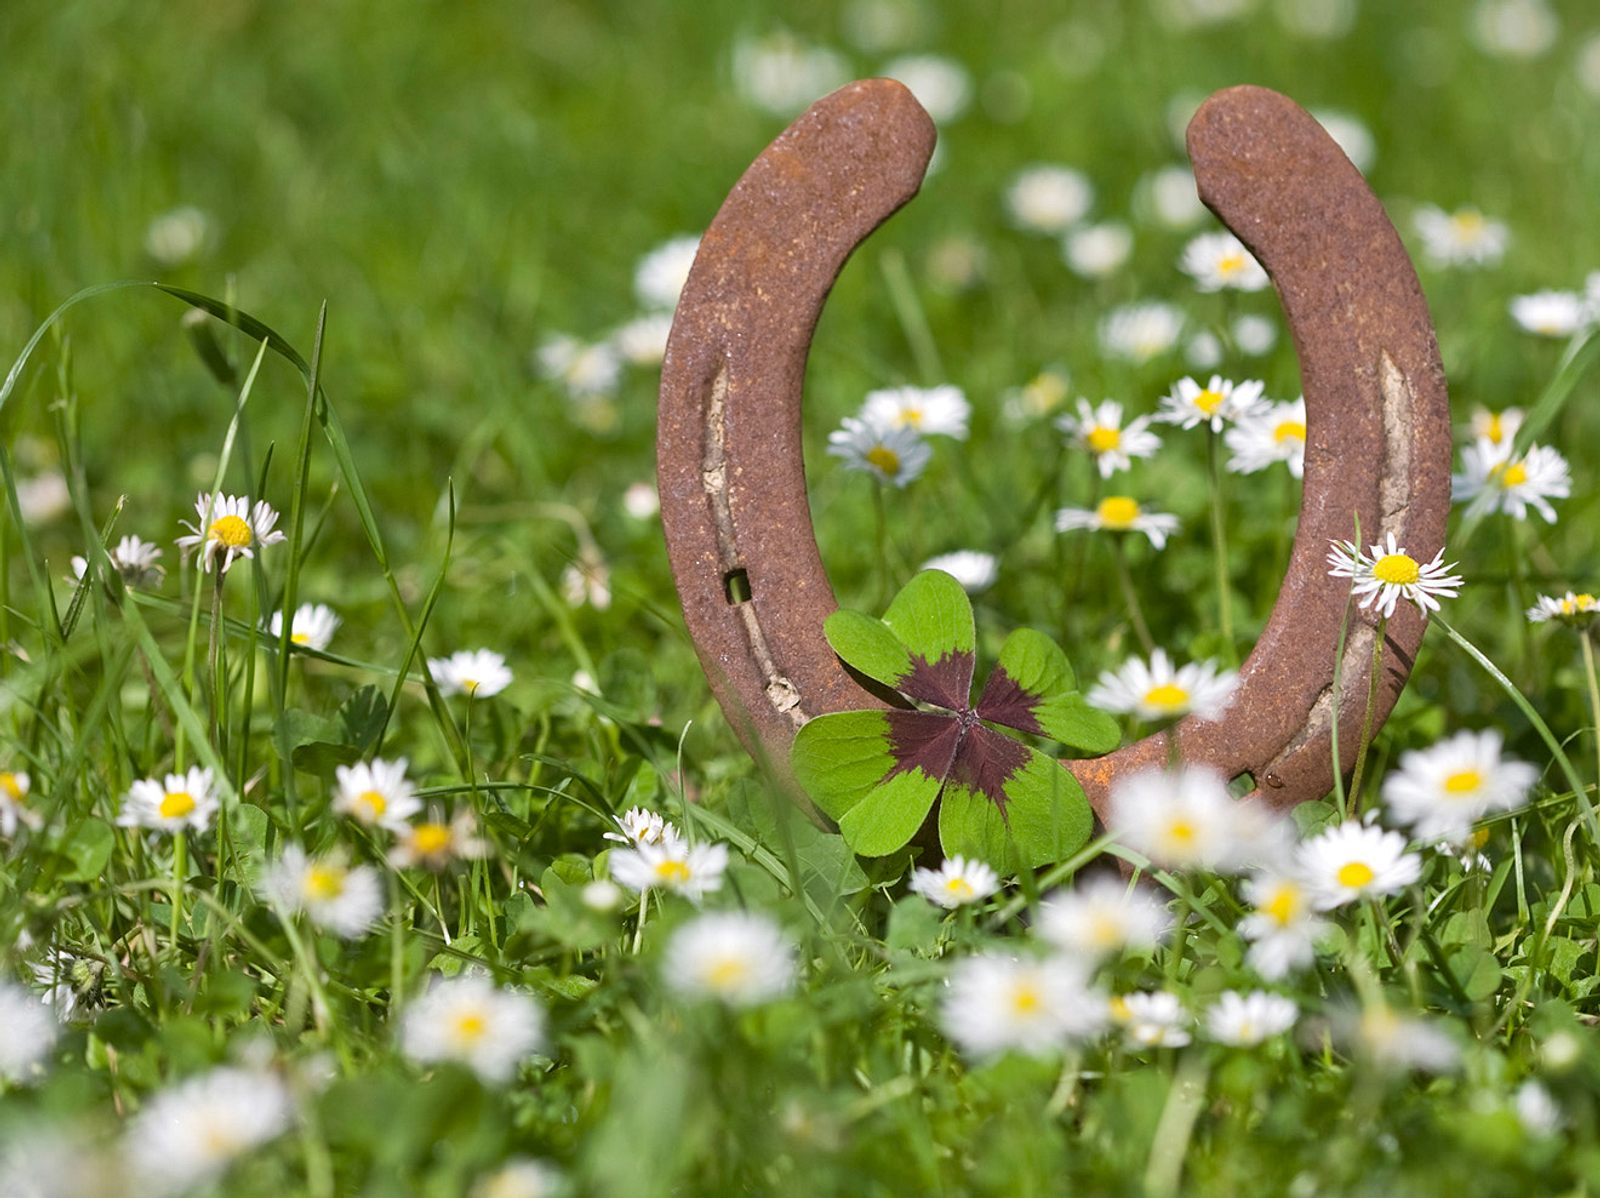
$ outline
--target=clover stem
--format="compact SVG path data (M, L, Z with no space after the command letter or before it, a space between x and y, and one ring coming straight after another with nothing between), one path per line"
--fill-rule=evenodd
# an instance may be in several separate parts
M1145 619L1126 559L1126 552L1122 534L1113 534L1111 541L1117 578L1134 632L1147 656L1153 653L1155 647L1151 633Z
M1212 432L1208 438L1208 468L1211 504L1211 521L1219 605L1219 622L1229 664L1236 664L1237 656L1234 641L1226 532L1223 505L1219 434Z
M882 608L888 601L890 590L886 504L884 484L875 478L873 484L873 500L878 581L877 607Z

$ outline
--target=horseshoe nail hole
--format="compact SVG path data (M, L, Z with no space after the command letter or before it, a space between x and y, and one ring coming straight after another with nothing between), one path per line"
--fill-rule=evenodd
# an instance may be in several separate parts
M1253 774L1247 771L1234 777L1229 784L1229 794L1236 798L1243 797L1257 790L1257 783Z
M747 569L740 567L727 572L724 576L723 582L726 602L730 605L736 606L749 602L752 597L751 586Z

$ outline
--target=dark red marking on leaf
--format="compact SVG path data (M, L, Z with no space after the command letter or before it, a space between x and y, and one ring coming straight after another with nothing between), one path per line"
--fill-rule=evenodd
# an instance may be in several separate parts
M1036 735L1044 735L1044 731L1035 714L1035 709L1043 697L1025 689L1010 676L1002 666L996 666L989 676L977 705L977 713L980 718Z
M917 769L943 782L951 768L962 739L960 721L949 716L921 712L891 711L887 713L889 750L895 764L882 781L887 781L898 774Z
M968 709L971 701L971 690L975 667L975 654L971 651L953 651L930 663L923 657L911 654L912 671L896 682L897 689L911 698L958 712Z
M962 739L950 771L948 779L992 801L1004 818L1008 801L1003 785L1027 764L1031 752L1026 746L1002 733L974 724Z

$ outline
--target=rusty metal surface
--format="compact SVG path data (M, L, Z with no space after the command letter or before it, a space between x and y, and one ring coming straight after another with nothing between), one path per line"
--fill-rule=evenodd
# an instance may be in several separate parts
M810 340L828 291L851 251L916 192L934 143L933 125L903 87L885 79L852 84L815 104L763 153L735 186L704 238L675 319L662 376L658 457L663 523L688 628L719 701L747 747L782 774L796 727L816 713L877 705L839 666L821 633L823 618L837 606L819 556L805 490L800 434L803 373ZM1301 362L1308 435L1300 522L1281 593L1260 639L1243 666L1240 688L1224 722L1182 721L1175 730L1185 758L1255 778L1262 796L1280 807L1323 796L1333 784L1330 749L1335 652L1348 592L1325 572L1328 540L1352 536L1357 518L1367 543L1392 531L1413 555L1426 560L1442 545L1449 502L1450 430L1445 382L1429 315L1409 257L1365 180L1311 116L1274 91L1244 86L1214 94L1190 123L1189 148L1202 198L1261 260L1278 289ZM1354 762L1377 618L1355 611L1347 638L1340 716L1342 761ZM1405 683L1425 622L1407 605L1390 620L1376 716L1381 724ZM1099 812L1115 776L1167 760L1167 740L1158 734L1096 761L1069 763Z

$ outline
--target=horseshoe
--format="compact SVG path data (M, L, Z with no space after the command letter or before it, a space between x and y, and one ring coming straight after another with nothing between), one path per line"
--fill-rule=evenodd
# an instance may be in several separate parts
M1341 675L1335 679L1336 644L1346 617L1347 588L1326 575L1327 542L1354 536L1371 543L1392 531L1412 555L1427 561L1443 544L1450 497L1451 433L1445 380L1430 316L1409 256L1363 177L1312 117L1281 94L1248 85L1215 93L1194 116L1186 137L1201 199L1256 256L1275 282L1299 358L1308 419L1303 492L1296 536L1281 591L1221 722L1185 721L1100 759L1067 762L1102 819L1115 778L1168 760L1168 735L1179 737L1185 758L1252 781L1256 795L1278 808L1322 797L1332 788L1333 699L1339 695L1340 762L1353 765L1374 657L1377 616L1351 608ZM703 239L672 327L660 389L658 467L664 530L687 627L717 699L746 747L785 779L789 745L801 723L824 712L883 705L842 668L823 636L823 619L838 606L820 558L806 494L801 443L803 375L812 335L829 290L851 251L917 192L935 140L933 123L901 84L874 79L850 84L813 105L765 150L733 188ZM1409 676L1426 620L1405 604L1388 621L1372 720L1381 727Z

